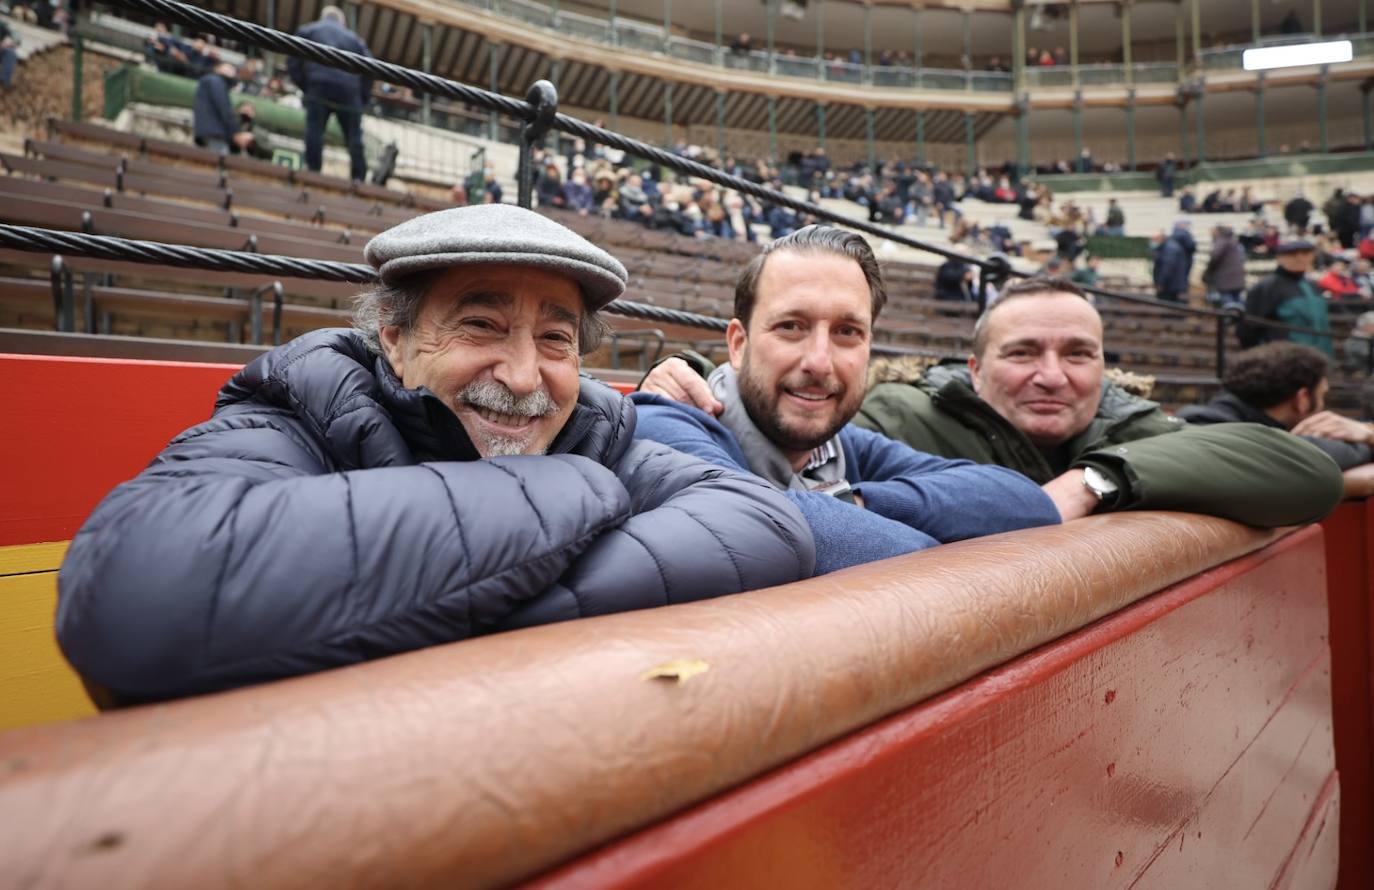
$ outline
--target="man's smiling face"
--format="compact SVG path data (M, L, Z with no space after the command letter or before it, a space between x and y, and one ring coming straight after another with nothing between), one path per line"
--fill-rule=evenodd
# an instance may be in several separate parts
M1088 427L1099 408L1104 369L1102 322L1097 312L1085 299L1075 294L1049 292L1012 298L1004 305L998 305L986 319L985 343L980 354L970 358L974 388L984 400L1039 448L1047 450L1060 446Z
M797 467L804 464L810 451L832 438L856 414L862 400L871 339L872 297L860 265L853 259L831 253L782 251L769 255L757 282L757 294L747 330L739 318L731 321L727 334L731 363L737 372L741 399L753 422Z
M412 328L382 327L381 340L388 362L407 388L426 387L454 411L481 456L544 453L570 416L579 395L579 322L584 311L581 293L573 279L534 267L489 264L456 266L433 278Z

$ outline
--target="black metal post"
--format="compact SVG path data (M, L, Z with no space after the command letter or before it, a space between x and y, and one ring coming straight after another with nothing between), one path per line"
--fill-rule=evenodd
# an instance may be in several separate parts
M1226 366L1226 324L1229 317L1219 314L1216 318L1216 340L1215 344L1216 354L1216 375L1219 380L1225 374Z
M538 80L531 87L526 96L527 101L535 107L536 115L522 127L518 175L518 206L528 209L532 207L534 179L533 158L534 147L541 142L550 127L557 112L558 95L554 85L546 80Z
M75 332L74 313L73 282L72 272L60 255L54 255L51 262L50 278L54 303L54 321L55 329L60 332Z

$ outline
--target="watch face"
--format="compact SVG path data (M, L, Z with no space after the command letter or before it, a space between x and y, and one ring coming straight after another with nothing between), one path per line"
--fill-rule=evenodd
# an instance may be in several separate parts
M1086 467L1084 471L1084 482L1087 487L1100 497L1117 492L1118 487L1114 481L1104 475L1094 467Z

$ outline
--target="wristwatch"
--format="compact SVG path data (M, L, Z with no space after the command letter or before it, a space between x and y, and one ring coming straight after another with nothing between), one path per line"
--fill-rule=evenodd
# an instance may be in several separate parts
M848 482L842 479L837 481L819 485L810 490L820 493L825 494L851 504L856 504L854 494Z
M1116 494L1119 488L1116 482L1092 466L1084 466L1083 484L1100 501L1104 500L1107 496Z

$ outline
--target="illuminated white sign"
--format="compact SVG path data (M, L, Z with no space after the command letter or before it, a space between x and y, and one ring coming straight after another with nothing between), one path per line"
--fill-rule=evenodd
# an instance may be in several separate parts
M1246 49L1243 54L1243 66L1245 70L1264 70L1277 68L1329 64L1351 61L1353 57L1353 47L1349 40Z

